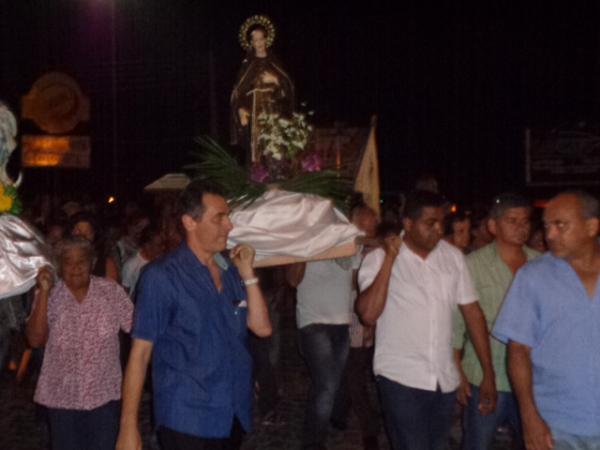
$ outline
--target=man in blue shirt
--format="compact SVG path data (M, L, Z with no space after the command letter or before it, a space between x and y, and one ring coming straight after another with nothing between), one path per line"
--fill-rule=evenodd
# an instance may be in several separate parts
M581 191L568 191L557 196L549 202L544 213L547 241L551 251L529 263L519 270L507 296L494 328L494 334L501 340L508 343L508 356L509 372L521 414L526 449L599 449L600 444L600 293L597 286L600 272L600 246L597 240L599 228L599 203L595 198Z
M166 450L239 448L243 431L250 430L252 393L251 360L246 343L247 328L260 337L271 335L271 326L265 302L253 270L254 250L244 244L231 250L231 265L219 254L225 249L228 235L232 228L227 203L214 187L200 181L193 181L180 196L181 223L185 232L185 242L175 251L146 268L138 286L132 347L124 381L121 428L117 444L118 450L137 450L142 447L138 424L139 405L146 373L151 356L155 420L162 448Z

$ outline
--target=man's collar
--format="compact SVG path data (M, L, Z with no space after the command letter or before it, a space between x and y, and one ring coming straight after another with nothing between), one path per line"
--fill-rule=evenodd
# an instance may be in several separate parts
M229 264L226 257L221 253L216 253L213 257L214 261L221 270L226 271L229 269ZM194 253L187 243L185 241L181 243L180 250L187 254L203 266L204 265L198 258Z

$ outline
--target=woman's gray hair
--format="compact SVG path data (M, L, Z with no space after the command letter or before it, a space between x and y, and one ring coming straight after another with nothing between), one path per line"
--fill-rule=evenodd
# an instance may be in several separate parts
M78 236L74 236L72 237L67 237L58 242L55 249L55 256L59 274L61 271L63 258L66 252L75 248L83 250L89 258L91 267L93 267L96 261L96 253L93 244L85 238Z

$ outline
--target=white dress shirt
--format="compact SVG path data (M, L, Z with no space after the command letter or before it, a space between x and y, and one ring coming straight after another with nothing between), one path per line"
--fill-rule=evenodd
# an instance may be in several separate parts
M462 253L442 239L424 260L403 244L393 265L385 307L377 322L374 363L374 373L411 388L435 391L438 385L443 392L451 392L459 386L459 376L452 357L452 317L457 305L472 303L478 299ZM359 272L359 287L362 292L371 285L381 268L385 255L384 249L378 249L366 255Z

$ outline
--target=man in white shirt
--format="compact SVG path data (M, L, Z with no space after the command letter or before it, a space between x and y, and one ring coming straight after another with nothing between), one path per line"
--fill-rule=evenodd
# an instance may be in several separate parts
M496 391L487 328L463 255L460 251L441 239L444 231L444 199L437 194L424 191L416 191L407 197L403 219L404 235L386 238L384 248L375 250L366 256L359 272L360 294L355 307L365 325L377 325L374 363L389 439L394 450L436 450L446 448L456 398L455 393L460 381L458 372L453 362L452 347L452 316L456 306L460 309L484 371L479 409L487 415L495 409Z
M145 265L161 256L164 252L164 240L160 230L151 226L144 230L140 238L140 249L130 258L125 263L122 272L122 284L132 299L135 299L135 288L141 272Z

